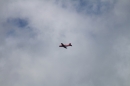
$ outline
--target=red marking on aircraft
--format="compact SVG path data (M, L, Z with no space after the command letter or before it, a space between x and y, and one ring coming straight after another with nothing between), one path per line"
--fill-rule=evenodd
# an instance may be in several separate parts
M58 46L61 47L63 47L67 49L68 46L72 46L71 43L67 44L60 43L62 44Z

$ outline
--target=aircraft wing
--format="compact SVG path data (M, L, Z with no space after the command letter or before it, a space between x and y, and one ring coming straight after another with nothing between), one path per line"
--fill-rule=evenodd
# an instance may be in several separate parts
M67 48L62 42L61 44L62 46L67 49Z

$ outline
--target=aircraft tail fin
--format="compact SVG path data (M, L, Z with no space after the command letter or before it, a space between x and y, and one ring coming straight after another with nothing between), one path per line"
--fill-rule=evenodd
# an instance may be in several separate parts
M70 42L69 45L70 46L72 46Z

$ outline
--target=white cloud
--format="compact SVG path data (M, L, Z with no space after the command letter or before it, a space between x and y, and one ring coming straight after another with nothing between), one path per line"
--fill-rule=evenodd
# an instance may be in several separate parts
M0 85L3 86L24 86L37 86L35 85L44 86L53 86L51 85L60 86L94 86L126 86L130 85L129 81L130 77L130 62L129 55L130 47L129 22L129 1L127 0L123 1L119 0L115 1L102 0L98 2L94 0L87 4L83 8L82 4L79 5L80 1L66 1L66 2L59 0L48 1L46 0L40 1L42 0L32 1L30 0L26 1L18 0L20 1L1 0L0 11L1 11L0 18L0 55ZM66 43L71 42L73 46L66 49L60 48L58 47L61 42ZM26 21L27 23L24 27L20 27L19 22L23 22ZM96 10L95 6L101 6L100 9ZM85 10L91 10L91 13ZM91 9L87 6L92 6ZM9 18L12 21L8 22ZM101 13L98 14L99 10ZM18 21L13 21L16 19Z

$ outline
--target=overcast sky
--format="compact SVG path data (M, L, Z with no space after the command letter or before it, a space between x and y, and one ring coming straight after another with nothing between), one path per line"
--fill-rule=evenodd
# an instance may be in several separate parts
M130 86L130 0L0 0L0 86ZM73 47L69 47L66 49L59 47L60 43L66 44L71 43Z

